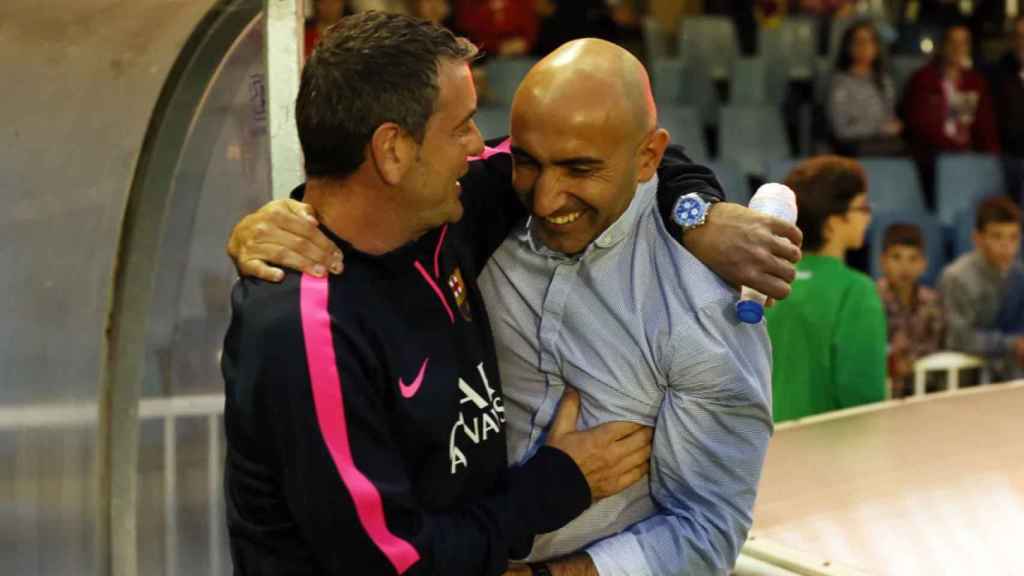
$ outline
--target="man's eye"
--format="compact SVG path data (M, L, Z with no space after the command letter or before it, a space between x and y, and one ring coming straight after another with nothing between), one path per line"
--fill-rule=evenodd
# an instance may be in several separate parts
M571 176L578 177L582 177L590 175L594 171L590 168L580 167L570 167L568 171Z

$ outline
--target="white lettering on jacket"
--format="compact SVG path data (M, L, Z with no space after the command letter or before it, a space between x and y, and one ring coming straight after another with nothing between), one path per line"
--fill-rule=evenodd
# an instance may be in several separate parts
M467 440L475 445L485 442L492 436L499 433L505 421L503 399L490 387L482 361L476 368L488 398L486 398L461 377L457 383L462 396L460 400L460 411L458 419L453 425L450 433L449 450L451 466L451 474L456 474L460 467L468 468L470 462L459 445L459 441Z

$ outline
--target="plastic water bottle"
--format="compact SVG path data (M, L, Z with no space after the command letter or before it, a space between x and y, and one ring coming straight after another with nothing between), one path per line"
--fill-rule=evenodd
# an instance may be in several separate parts
M791 224L795 224L797 217L797 206L794 192L787 186L776 183L768 183L761 186L750 200L749 208L756 211L785 221ZM755 324L760 322L764 314L764 305L768 297L751 288L744 286L741 290L740 299L736 306L737 315L739 320L744 323Z

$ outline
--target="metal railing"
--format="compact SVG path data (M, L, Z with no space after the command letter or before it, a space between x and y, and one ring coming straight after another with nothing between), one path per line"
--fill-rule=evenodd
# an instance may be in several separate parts
M222 576L223 553L226 547L221 528L224 522L222 489L223 467L223 430L224 394L211 394L153 398L145 398L140 401L138 415L140 421L163 420L163 505L165 517L164 544L164 574L170 576L178 574L178 544L177 423L179 419L205 418L207 423L207 473L208 507L207 514L209 575ZM14 432L30 430L58 430L95 426L98 421L98 405L94 402L0 406L0 432Z

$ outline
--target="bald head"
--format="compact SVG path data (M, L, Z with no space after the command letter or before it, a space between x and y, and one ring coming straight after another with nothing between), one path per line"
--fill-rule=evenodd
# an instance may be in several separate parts
M610 132L633 140L655 128L657 121L655 108L648 75L642 63L626 50L607 41L589 38L566 43L536 64L522 82L513 100L512 115L526 113L541 122L552 116L568 120L575 126L600 124Z
M567 254L575 254L582 251L625 212L635 195L639 183L648 181L654 176L669 139L668 132L657 128L656 113L647 73L639 61L620 47L602 40L585 39L567 43L534 66L521 84L513 101L511 116L511 141L514 186L534 216L531 225L541 241L550 249Z

